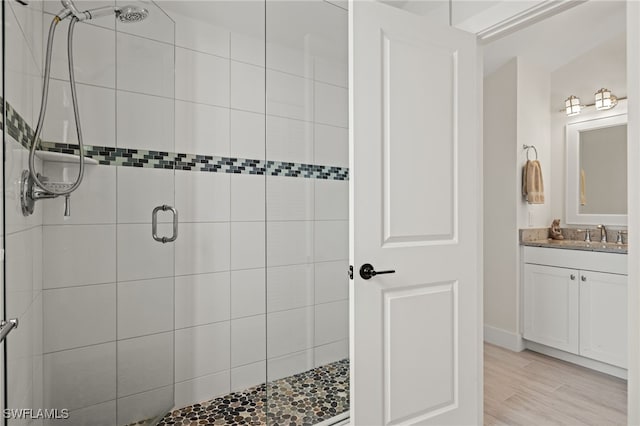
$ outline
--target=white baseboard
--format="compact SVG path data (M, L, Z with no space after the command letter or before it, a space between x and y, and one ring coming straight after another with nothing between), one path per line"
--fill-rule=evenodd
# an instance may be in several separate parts
M508 349L515 352L523 351L525 348L524 342L521 335L516 333L505 330L487 325L484 325L484 341L488 343Z
M563 351L530 341L525 341L525 345L527 349L537 352L572 363L604 373L623 379L627 379L627 370L622 368L601 362Z

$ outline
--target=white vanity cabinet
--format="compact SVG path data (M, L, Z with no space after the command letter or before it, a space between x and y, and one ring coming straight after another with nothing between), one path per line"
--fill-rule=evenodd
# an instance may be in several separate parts
M627 276L617 274L583 271L581 275L579 301L580 299L579 337L580 355L627 369Z
M524 247L523 292L523 337L527 340L587 358L623 368L627 366L627 255L619 254L535 247Z
M579 341L579 287L577 278L580 271L563 268L526 263L524 269L524 338L536 342L572 353L578 353Z

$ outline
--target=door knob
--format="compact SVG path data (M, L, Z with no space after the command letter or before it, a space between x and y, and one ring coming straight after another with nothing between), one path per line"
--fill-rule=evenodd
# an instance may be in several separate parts
M384 274L390 274L395 273L395 270L375 271L374 266L368 263L364 263L361 267L359 272L361 277L366 280L367 280L377 275Z
M583 275L582 274L581 279L583 282L587 281L587 277Z
M575 280L576 278L575 274L571 274L570 277L571 280Z

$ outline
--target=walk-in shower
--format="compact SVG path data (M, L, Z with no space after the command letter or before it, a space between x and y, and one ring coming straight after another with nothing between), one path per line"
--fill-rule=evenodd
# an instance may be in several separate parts
M6 408L67 409L69 418L50 423L65 426L233 424L328 424L349 411L348 262L348 147L347 9L328 1L201 0L77 0L60 12L60 1L29 0L26 6L12 0L4 1L5 16L4 160L5 253L5 318L18 318L21 325L6 338ZM66 193L38 203L32 215L22 215L19 186L35 140L37 149L32 169L45 188L32 181L34 189L50 196L69 191L79 175L84 177L72 194L73 215L64 217ZM40 120L43 82L49 83L46 116ZM68 31L73 31L72 76L66 55ZM47 44L51 20L59 18L55 40ZM80 172L79 157L84 157L84 176ZM146 16L138 25L127 23ZM82 121L81 136L75 127ZM20 423L9 418L7 426Z
M29 155L29 169L22 172L21 193L22 212L26 216L33 214L36 200L48 199L65 196L64 217L70 217L70 194L78 188L83 180L85 167L84 146L77 95L74 66L73 51L73 36L76 23L105 16L113 15L124 23L143 21L148 15L147 9L132 6L116 7L109 6L81 11L77 8L72 0L62 0L63 9L54 16L51 22L47 38L42 95L37 125L31 143ZM79 166L78 175L73 183L65 182L54 182L36 171L35 163L36 153L45 119L49 93L49 84L51 73L51 61L56 28L59 23L68 17L70 20L67 39L67 50L69 79L76 131L79 148L78 162Z

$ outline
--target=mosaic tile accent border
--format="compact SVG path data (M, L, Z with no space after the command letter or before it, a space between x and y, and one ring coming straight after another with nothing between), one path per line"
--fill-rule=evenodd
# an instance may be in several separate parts
M349 179L349 169L343 167L264 160L169 152L125 148L85 145L85 156L96 160L102 165L113 165L118 166L169 169L192 171L277 176L283 176L345 181ZM28 150L35 131L25 121L8 103L0 102L4 118L4 104L7 109L7 130L10 135ZM52 152L79 155L79 146L75 144L41 141L41 150ZM0 117L0 127L3 121Z
M5 105L6 107L6 123L7 133L27 149L29 147L34 135L34 131L24 119L9 103L5 103L2 97L0 97L0 127L3 131L4 129Z
M274 426L285 425L292 426L313 425L332 418L349 410L349 359L344 359L305 372L233 393L204 402L178 409L168 414L159 422L157 426L182 425L267 425Z

